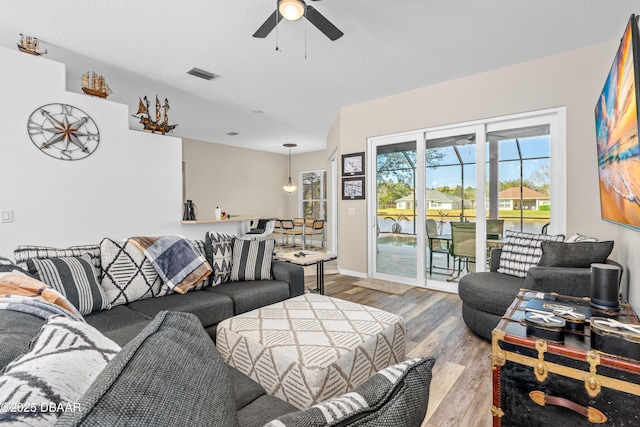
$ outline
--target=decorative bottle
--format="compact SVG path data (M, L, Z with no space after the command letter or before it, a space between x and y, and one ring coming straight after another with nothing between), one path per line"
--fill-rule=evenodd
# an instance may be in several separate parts
M214 212L214 219L216 220L220 220L221 218L221 209L218 207L217 206Z

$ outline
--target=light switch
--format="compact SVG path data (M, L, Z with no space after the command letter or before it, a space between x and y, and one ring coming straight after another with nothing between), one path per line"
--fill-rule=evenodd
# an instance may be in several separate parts
M355 208L349 208L348 211L348 215L351 216L355 216L356 212L355 213Z
M11 210L1 210L0 213L0 222L3 223L9 223L13 222L13 211Z

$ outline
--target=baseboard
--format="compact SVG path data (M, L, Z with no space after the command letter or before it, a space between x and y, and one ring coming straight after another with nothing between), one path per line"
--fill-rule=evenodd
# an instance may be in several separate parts
M359 272L342 269L338 268L339 275L340 274L355 277L362 278L366 278L368 277L366 273Z

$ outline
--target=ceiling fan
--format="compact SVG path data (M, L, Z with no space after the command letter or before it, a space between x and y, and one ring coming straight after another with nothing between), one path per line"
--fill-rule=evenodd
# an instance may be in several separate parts
M277 4L277 8L272 14L253 35L253 37L260 38L265 38L276 26L283 18L289 20L297 20L304 16L310 22L331 40L334 41L341 37L343 33L313 7L307 4L302 0L276 0ZM311 0L315 2L320 0Z

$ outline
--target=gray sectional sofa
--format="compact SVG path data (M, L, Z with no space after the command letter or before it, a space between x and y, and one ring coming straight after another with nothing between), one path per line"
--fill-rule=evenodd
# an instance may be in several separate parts
M229 280L221 270L228 270L228 261L239 261L225 253L223 261L214 257L222 243L208 240L193 243L210 261L215 273L195 289L183 294L170 294L141 260L133 260L123 241L116 244L117 251L105 258L107 247L103 240L102 254L92 245L58 250L38 247L19 248L14 255L20 265L0 265L0 285L5 287L9 276L1 273L20 271L31 273L42 266L33 259L41 258L50 263L65 258L85 266L91 263L103 270L100 279L105 285L110 280L120 281L121 293L99 292L102 298L118 303L107 309L95 309L110 305L108 301L87 302L80 293L96 294L88 283L81 292L79 285L66 287L67 297L87 311L82 322L76 309L52 316L47 310L60 313L59 307L47 301L39 302L38 311L10 308L21 301L21 297L0 302L0 388L0 423L26 423L30 425L93 426L266 426L270 427L343 425L348 426L378 426L389 425L420 426L427 410L433 358L415 359L387 368L387 372L376 374L351 392L349 397L337 397L338 401L303 410L269 394L255 381L224 363L215 346L216 325L226 318L304 293L304 276L302 267L272 260L269 280ZM140 278L136 289L124 289L123 276L129 285ZM212 287L223 275L227 280Z

